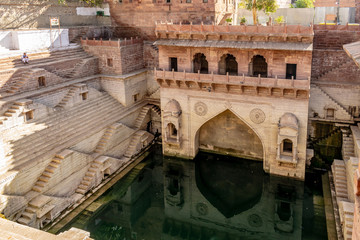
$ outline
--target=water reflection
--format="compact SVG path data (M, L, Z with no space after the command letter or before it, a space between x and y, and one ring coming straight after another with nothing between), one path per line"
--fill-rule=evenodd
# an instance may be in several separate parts
M85 210L66 228L77 227L91 232L91 237L97 240L108 239L144 239L148 240L171 239L195 239L199 240L246 239L302 239L303 227L303 213L309 222L314 220L313 194L306 186L305 193L306 198L304 201L304 183L290 179L271 176L263 173L262 163L253 161L210 154L200 153L194 161L187 161L171 158L162 159L161 154L155 155L139 165ZM326 226L322 223L319 230L323 233L314 236L312 229L310 235L317 239L326 238ZM319 218L315 221L325 221ZM304 202L306 207L303 211Z

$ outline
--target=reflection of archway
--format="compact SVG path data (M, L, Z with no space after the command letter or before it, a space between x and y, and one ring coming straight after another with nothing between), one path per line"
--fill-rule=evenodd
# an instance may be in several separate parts
M224 54L221 58L219 64L219 69L218 73L222 75L225 75L228 71L229 75L237 75L238 73L238 64L235 57L233 55L229 54Z
M201 53L198 53L194 55L193 64L193 72L196 73L200 70L200 73L208 74L208 62L205 55Z
M262 164L255 161L245 160L239 161L234 157L211 154L200 152L195 159L195 169L196 185L203 196L217 209L227 218L229 218L242 212L254 207L260 200L262 195L264 184L267 178L263 171ZM202 212L199 213L204 215Z
M257 77L260 73L261 77L267 77L267 65L266 60L263 56L259 55L257 55L253 57L251 62L250 65L250 74L255 77Z
M228 109L209 120L200 127L195 138L195 146L199 146L199 149L237 156L258 160L263 160L263 146L261 141L257 134L244 122Z

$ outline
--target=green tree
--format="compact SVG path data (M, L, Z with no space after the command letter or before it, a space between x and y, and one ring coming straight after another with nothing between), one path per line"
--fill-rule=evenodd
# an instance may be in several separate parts
M276 0L242 0L239 4L239 8L244 8L250 11L252 11L253 19L255 26L257 23L257 11L263 11L266 13L275 12L278 7L277 3L276 5Z
M78 0L79 2L83 2L91 6L98 6L102 4L103 2L103 0ZM57 1L61 4L66 4L67 2L67 0L59 0Z
M298 0L293 4L291 4L291 8L314 8L313 1L314 0Z

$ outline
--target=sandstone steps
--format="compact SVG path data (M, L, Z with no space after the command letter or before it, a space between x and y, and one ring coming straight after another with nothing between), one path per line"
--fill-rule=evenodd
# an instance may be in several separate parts
M107 121L112 121L120 116L124 111L124 107L108 95L106 95L101 98L92 100L72 108L69 113L63 114L55 114L41 124L48 124L47 128L24 137L13 143L11 150L8 154L7 160L8 164L13 164L14 166L18 166L34 159L58 146L67 145L63 148L69 147L76 142L72 139L82 139L84 135L89 132L89 129L96 131L96 129L100 130ZM29 148L38 150L32 153L27 152Z

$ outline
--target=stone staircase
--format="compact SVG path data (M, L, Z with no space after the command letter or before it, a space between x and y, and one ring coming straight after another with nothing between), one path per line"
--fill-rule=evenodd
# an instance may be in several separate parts
M344 77L342 76L347 76L347 78L355 79L359 79L359 75L360 71L351 58L347 58L346 60L343 60L343 63L320 75L316 80L319 81L325 81L329 82L333 81L335 79L340 79Z
M5 92L13 94L19 91L26 81L25 77L27 74L23 71L15 77L12 77L11 81L14 82L16 82Z
M29 202L24 211L18 220L19 223L26 225L31 225L30 223L36 220L36 212L39 212L40 208L44 205L50 201L50 198L40 194L44 193L46 190L46 186L48 182L60 164L63 159L73 151L66 149L55 155L49 164L39 178L33 187L31 191L28 192L25 196L29 201ZM40 201L45 203L39 206L39 204L33 204Z
M338 202L341 200L348 201L348 197L347 182L346 175L345 162L342 160L338 160L334 159L334 161L331 167L333 174L335 188L336 196Z
M158 106L151 104L147 104L149 105L144 106L138 116L135 121L134 128L139 130L147 114L150 109L156 113L157 114L161 116L161 110Z
M71 153L72 153L72 151L67 149L59 153L54 156L49 164L45 169L41 176L40 176L38 180L33 187L32 190L40 193L44 192L44 188L45 186L51 178L54 173L61 163L63 159Z
M353 218L354 220L354 203L347 202L345 201L341 201L339 205L339 210L340 220L342 227L344 240L352 240Z
M0 116L0 126L7 128L16 126L24 122L23 117L23 112L26 106L27 105L32 103L32 100L27 99L23 99L15 102L14 103L3 115L4 116ZM21 118L21 122L20 120L19 118Z
M95 185L94 182L95 182L97 173L98 173L102 170L100 168L107 159L109 157L103 156L99 156L91 163L89 168L82 180L80 184L75 192L83 195L87 192Z
M311 87L313 91L316 91L315 94L321 94L326 99L335 105L338 106L338 110L337 108L338 113L335 115L340 116L346 116L346 118L350 120L353 118L349 111L343 106L322 89L322 88L315 84L312 84Z
M131 139L128 147L125 153L124 154L125 157L130 158L137 153L136 150L137 143L139 143L140 139L144 132L143 130L137 130L133 135Z
M354 151L354 142L353 137L350 131L348 130L342 130L342 155L344 160L346 160L346 161L350 159L350 157L354 157L355 156Z
M3 132L3 136L4 146L5 153L7 153L7 157L3 159L5 163L15 168L19 167L24 164L29 163L36 159L54 154L62 149L70 147L78 142L95 133L105 128L108 123L120 120L120 116L127 110L118 102L106 93L101 97L78 104L67 111L59 111L45 119L34 122L35 126L47 126L35 131L33 126L28 126L24 124L18 127L17 131L21 131L24 136L14 135L10 130ZM36 151L29 152L29 149L36 149Z
M150 105L145 105L147 106L144 106L138 116L135 121L134 126L135 129L139 129L141 126L148 112L151 107Z
M76 92L78 91L79 87L75 85L73 86L71 86L68 92L64 97L55 107L55 108L59 107L57 108L63 108L67 105L68 101L74 97Z
M17 221L18 223L29 226L33 227L38 228L36 225L37 216L43 212L47 212L51 210L54 206L46 206L51 200L51 198L47 196L43 195L39 195L30 201L24 212L23 212L21 216Z
M111 137L115 131L117 129L123 125L124 124L119 123L115 123L108 127L104 134L99 141L94 151L95 152L99 154L101 154L104 152L106 145L107 147L108 141Z
M339 65L336 67L329 69L331 70L326 71L319 75L316 79L318 80L322 79L326 79L330 76L332 76L332 75L337 73L339 70L340 69L342 68L351 62L351 61L350 57L349 59L343 60L343 62Z
M151 110L153 111L161 117L161 111L160 107L156 105L152 105Z
M90 55L84 51L80 46L75 48L71 48L63 50L47 52L37 53L33 54L29 54L29 64L24 65L20 60L20 56L9 58L0 59L0 71L6 70L14 68L28 68L30 69L34 67L42 67L45 65L62 61L67 61L73 59L84 59L90 57Z

